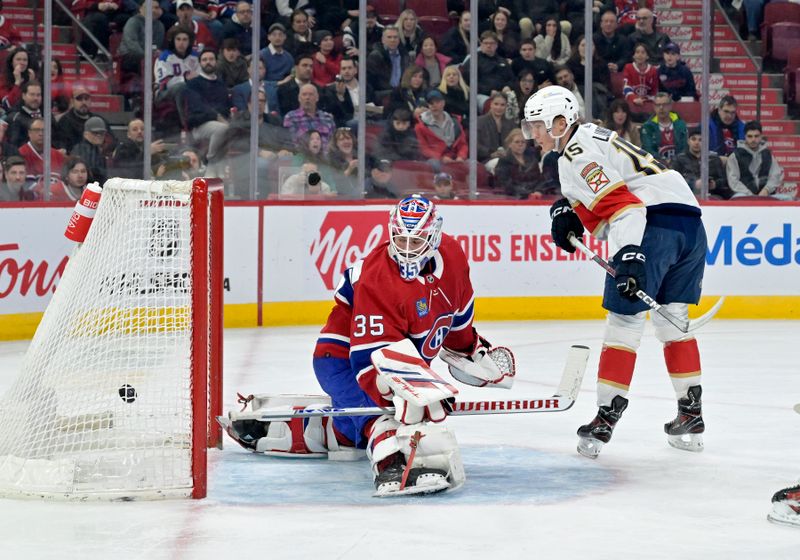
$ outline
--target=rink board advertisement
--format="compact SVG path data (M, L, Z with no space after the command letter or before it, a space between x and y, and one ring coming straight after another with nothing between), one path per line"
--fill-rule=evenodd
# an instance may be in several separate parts
M389 205L266 204L225 207L225 309L227 326L321 323L332 304L332 292L343 270L385 240ZM555 248L550 237L549 205L521 204L440 204L445 231L456 238L469 258L479 311L493 319L558 318L601 318L599 303L604 271L581 255L570 255ZM709 244L703 294L730 296L719 317L800 317L800 224L797 205L754 206L714 205L703 208ZM0 338L18 338L30 335L55 288L74 245L62 236L71 207L0 207ZM588 237L586 244L608 259L605 243Z

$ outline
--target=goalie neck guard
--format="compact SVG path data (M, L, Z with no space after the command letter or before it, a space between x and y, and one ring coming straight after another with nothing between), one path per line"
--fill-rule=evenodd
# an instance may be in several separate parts
M417 278L426 265L434 256L439 247L441 240L442 219L439 215L434 204L426 198L419 195L413 195L400 201L397 206L391 210L389 224L389 255L398 265L401 277L405 280L410 281Z

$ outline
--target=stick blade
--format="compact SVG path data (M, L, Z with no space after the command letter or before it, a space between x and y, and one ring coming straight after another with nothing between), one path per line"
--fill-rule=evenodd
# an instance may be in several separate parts
M690 320L686 332L691 332L700 328L710 321L717 313L725 301L725 296L721 296L717 302L704 314L696 319Z
M572 345L569 350L559 386L555 394L575 401L580 390L587 365L590 350L587 346L579 345Z

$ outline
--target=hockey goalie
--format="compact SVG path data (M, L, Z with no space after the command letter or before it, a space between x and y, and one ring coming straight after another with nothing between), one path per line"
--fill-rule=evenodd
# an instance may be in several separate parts
M513 356L507 348L494 348L473 329L473 294L467 259L457 241L442 233L442 219L432 201L415 194L399 202L390 212L389 238L344 273L335 292L335 305L318 339L313 358L314 372L327 397L273 397L262 395L249 399L245 412L231 413L225 422L228 433L243 446L254 451L298 457L327 455L329 459L352 459L365 451L371 463L376 497L432 493L456 489L464 483L465 476L455 435L443 425L458 390L428 367L437 354L447 363L454 379L472 386L510 388L515 373ZM395 407L394 415L300 419L267 423L258 420L260 410L326 405L337 407Z

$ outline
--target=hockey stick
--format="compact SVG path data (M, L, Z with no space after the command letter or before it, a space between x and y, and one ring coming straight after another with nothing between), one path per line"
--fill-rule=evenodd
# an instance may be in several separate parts
M668 321L683 333L688 333L698 329L711 320L716 314L724 302L725 297L721 296L711 309L702 316L692 320L683 320L676 317L670 313L659 304L649 295L640 289L634 295ZM589 248L578 238L571 233L569 239L573 246L580 250L582 253L602 267L612 278L616 278L616 270L606 261Z
M590 348L574 344L569 351L558 389L553 396L490 401L457 401L452 404L452 411L447 415L456 416L496 414L555 412L565 411L572 407L578 395L586 368ZM392 415L395 411L394 407L354 407L346 408L322 407L320 408L303 408L288 412L279 411L263 413L260 417L261 421L282 421L298 418L355 416Z

